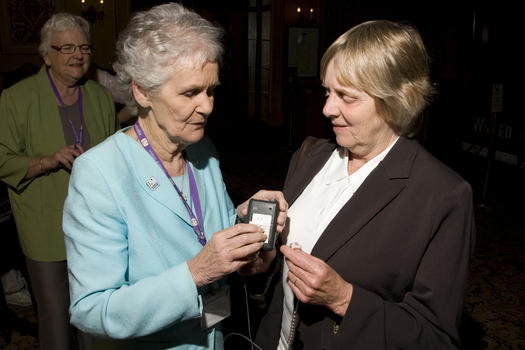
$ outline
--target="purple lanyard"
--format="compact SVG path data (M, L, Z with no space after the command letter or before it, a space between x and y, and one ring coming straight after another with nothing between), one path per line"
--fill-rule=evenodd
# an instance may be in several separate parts
M77 144L83 145L83 126L84 122L83 113L83 103L81 89L79 85L78 90L79 112L81 124L80 129L80 138L78 135L73 125L73 123L67 111L59 93L49 72L49 70L45 70L51 83L54 92L57 98L64 109L68 118L71 127Z
M203 223L202 213L199 196L194 175L187 159L186 163L190 185L190 191L194 204L198 219L198 221L193 212L167 170L164 166L151 146L137 120L134 125L134 129L140 141L144 148L152 157L163 171L176 190L184 204L187 210L191 220L191 224L202 246L203 246L207 243L203 228L199 223Z

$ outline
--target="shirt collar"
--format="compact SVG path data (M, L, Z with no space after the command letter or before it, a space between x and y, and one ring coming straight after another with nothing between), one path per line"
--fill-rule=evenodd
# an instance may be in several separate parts
M328 161L329 165L329 170L326 179L326 185L348 178L355 185L361 184L366 178L385 157L399 138L399 136L391 145L378 155L369 161L354 173L352 175L348 175L348 151L345 147L339 146L335 149ZM359 186L352 186L356 188Z

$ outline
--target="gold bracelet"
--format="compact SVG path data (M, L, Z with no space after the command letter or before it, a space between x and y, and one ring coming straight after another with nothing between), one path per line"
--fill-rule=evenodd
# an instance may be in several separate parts
M49 172L50 171L45 171L42 166L42 161L44 157L41 157L39 160L39 164L41 172L45 174L48 174Z

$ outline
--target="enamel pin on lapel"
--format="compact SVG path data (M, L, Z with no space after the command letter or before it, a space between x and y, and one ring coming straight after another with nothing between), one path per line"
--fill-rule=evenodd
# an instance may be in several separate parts
M146 182L149 187L152 191L156 190L160 185L157 180L154 176L151 176Z

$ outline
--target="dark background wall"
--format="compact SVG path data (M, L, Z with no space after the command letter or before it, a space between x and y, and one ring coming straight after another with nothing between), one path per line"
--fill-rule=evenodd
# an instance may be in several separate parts
M463 175L473 186L478 200L491 199L520 201L524 193L522 166L525 155L524 115L520 107L523 75L522 57L518 52L522 43L519 12L514 3L509 0L488 2L470 1L443 1L430 3L422 1L306 0L232 0L228 1L184 0L183 4L226 29L226 63L221 73L222 86L217 92L216 107L208 130L219 139L249 133L262 125L273 130L271 135L279 135L273 142L291 150L296 149L305 136L312 134L321 137L330 136L330 129L321 113L325 97L319 77L290 79L288 64L288 29L298 25L296 8L300 6L307 20L310 7L315 13L313 20L301 24L319 30L318 61L327 48L337 37L356 24L372 19L386 19L413 23L421 32L432 60L431 73L438 93L425 114L425 123L418 139L437 157ZM268 115L249 116L248 46L249 14L255 12L271 12L271 62L270 105ZM166 2L161 0L106 0L105 5L105 18L92 23L92 40L98 48L92 58L102 68L110 70L114 55L114 45L120 31L127 23L132 12ZM26 63L39 67L41 61L35 51L19 53L6 50L4 32L0 68L0 90L22 75L20 68ZM46 0L55 4L56 11L80 13L80 0ZM502 110L492 111L494 83L503 88ZM6 0L0 8L2 21L9 19L10 3L20 11L20 0ZM97 0L85 0L88 5L92 2L98 10Z

